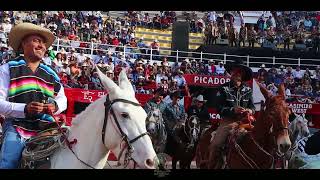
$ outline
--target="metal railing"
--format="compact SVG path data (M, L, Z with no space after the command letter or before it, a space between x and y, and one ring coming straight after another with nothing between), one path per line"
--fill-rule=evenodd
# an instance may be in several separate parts
M269 57L244 56L228 54L219 54L199 52L179 51L180 50L175 51L169 50L170 55L157 54L155 49L151 49L149 45L147 48L139 48L127 46L117 46L106 44L102 44L91 42L87 42L73 41L67 40L66 42L62 42L66 40L60 39L56 39L56 40L53 46L55 50L60 51L62 47L66 50L72 48L85 50L87 54L92 54L90 55L98 54L98 52L107 52L118 53L122 52L124 56L129 56L134 59L142 56L144 59L155 60L159 60L163 57L167 57L170 61L181 62L186 58L190 59L194 59L197 61L203 61L205 62L211 60L220 61L225 64L237 58L241 58L248 66L253 67L258 67L262 64L264 64L268 67L274 66L279 67L280 65L291 66L300 66L307 67L313 69L320 64L320 59L311 59L291 58ZM88 47L78 47L72 46L72 43L86 43Z
M185 51L181 51L165 50L170 52L170 55L165 55L160 53L162 49L159 49L158 53L155 53L156 49L151 49L149 44L146 48L131 47L129 46L113 46L115 45L96 43L92 42L74 41L57 38L52 46L54 50L59 52L63 47L67 53L71 48L75 48L79 52L80 49L85 50L85 54L95 55L101 52L122 53L125 57L129 55L131 59L136 59L140 57L147 60L154 61L160 60L166 56L171 63L176 62L181 62L186 59L194 59L197 61L201 61L206 62L212 60L222 62L225 64L234 60L238 58L242 59L246 65L252 68L260 67L261 64L265 64L267 68L272 66L279 67L282 65L287 66L302 66L304 70L304 68L308 68L311 70L320 65L320 59L309 59L293 58L271 57L262 57L252 56L248 55L246 56L227 54L226 53L222 54L209 53L199 52ZM87 47L79 47L79 43L85 43ZM78 43L78 46L73 44Z

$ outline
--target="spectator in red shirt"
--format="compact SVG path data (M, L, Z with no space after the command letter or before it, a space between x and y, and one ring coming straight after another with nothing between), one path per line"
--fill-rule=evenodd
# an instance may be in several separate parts
M85 71L83 71L82 70L81 75L78 79L78 81L80 85L81 86L83 86L81 87L85 89L88 90L89 82L90 81L89 78L85 73Z
M68 74L64 73L66 72L61 72L59 76L60 78L61 83L65 86L68 85Z
M207 71L209 75L214 75L216 72L216 68L215 63L211 58L208 63L207 69L208 67Z
M160 46L157 39L156 38L152 44L151 43L152 54L156 56L153 56L153 59L160 59L160 57L158 56L160 53Z
M150 65L146 68L145 73L146 81L150 83L155 83L155 77L156 75L153 70L153 65Z
M112 40L112 45L117 46L120 44L119 39L118 41L118 36L115 36Z
M164 29L168 28L169 26L169 20L167 16L163 16L165 17L161 17L161 28Z
M320 12L318 12L316 18L319 23L320 21Z
M135 38L131 38L131 39L129 43L131 47L137 47L137 44Z

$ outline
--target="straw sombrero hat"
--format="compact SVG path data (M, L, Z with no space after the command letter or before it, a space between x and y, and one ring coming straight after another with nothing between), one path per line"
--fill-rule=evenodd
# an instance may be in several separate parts
M44 28L40 26L35 25L31 23L21 23L13 27L9 34L9 45L16 51L18 51L22 41L27 35L36 34L41 35L45 40L46 49L47 48L49 48L53 43L55 39L55 38L52 32L48 29Z

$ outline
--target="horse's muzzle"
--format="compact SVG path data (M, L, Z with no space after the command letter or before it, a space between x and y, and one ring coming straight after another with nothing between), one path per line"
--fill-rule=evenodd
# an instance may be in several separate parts
M280 152L285 153L288 151L291 146L291 144L283 143L285 144L280 144L279 147Z

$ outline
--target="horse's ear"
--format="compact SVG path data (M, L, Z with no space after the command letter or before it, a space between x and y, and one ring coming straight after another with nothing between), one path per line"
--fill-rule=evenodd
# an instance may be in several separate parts
M95 67L98 74L99 78L100 79L102 84L104 87L108 92L108 93L111 92L116 92L119 88L113 80L112 80L100 71L99 67L97 66Z
M134 95L135 93L132 85L128 79L127 76L125 68L124 70L123 68L119 75L119 87L124 90L128 91Z
M266 100L272 97L272 94L264 87L258 82L257 83L258 85L261 91L261 92Z
M278 90L278 94L282 97L283 97L284 100L285 98L285 87L283 83L281 85L280 83Z

